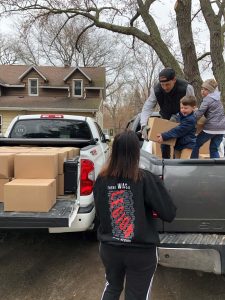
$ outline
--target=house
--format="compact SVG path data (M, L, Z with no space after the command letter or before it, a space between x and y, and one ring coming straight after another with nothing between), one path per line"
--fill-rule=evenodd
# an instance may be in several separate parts
M6 65L0 65L0 132L4 133L12 119L17 115L26 114L57 113L90 116L95 118L102 127L103 123L103 101L105 97L105 67L60 67L50 66Z

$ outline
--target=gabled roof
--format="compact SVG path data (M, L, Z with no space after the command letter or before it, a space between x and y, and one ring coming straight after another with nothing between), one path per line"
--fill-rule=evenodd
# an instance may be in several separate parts
M22 80L32 69L36 71L45 81L48 81L46 77L33 65L31 66L22 74L21 75L19 78L19 80Z
M78 67L75 68L62 80L66 81L74 72L78 70L91 82L92 80L87 74Z
M21 80L23 83L23 79L32 69L36 71L43 79L46 78L48 82L48 86L52 86L59 87L65 86L65 82L64 79L72 75L77 69L90 81L91 79L91 86L105 88L105 84L106 80L105 75L105 67L81 67L77 68L71 67L66 67L44 66L39 66L15 65L0 65L0 82L5 84L12 85L21 85Z

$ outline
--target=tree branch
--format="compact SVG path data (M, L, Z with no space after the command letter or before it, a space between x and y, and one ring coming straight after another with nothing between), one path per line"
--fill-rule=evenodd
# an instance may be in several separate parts
M217 15L220 20L222 20L220 19L224 16L225 12L224 13L225 9L225 0L222 0L222 3L220 5L219 10Z
M134 23L135 20L138 19L139 15L140 17L140 13L137 11L135 15L131 18L130 22L130 26L133 27Z
M80 50L78 44L80 39L85 32L89 29L94 26L94 23L93 23L89 25L83 29L81 33L80 32L76 40L75 47L80 54L81 52L81 48Z
M207 52L205 53L199 57L198 56L197 61L200 61L207 56L210 56L211 54L211 52Z

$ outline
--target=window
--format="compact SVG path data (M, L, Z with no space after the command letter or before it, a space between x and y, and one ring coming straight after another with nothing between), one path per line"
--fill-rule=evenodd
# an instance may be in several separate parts
M2 133L2 116L0 114L0 133Z
M46 138L46 139L50 138L71 139L93 139L92 134L90 129L88 125L85 121L74 120L44 119L33 119L31 120L20 120L16 123L11 132L10 137L13 138Z
M28 91L30 96L38 96L38 79L28 79Z
M83 97L83 80L78 79L74 79L73 82L73 96L76 97Z

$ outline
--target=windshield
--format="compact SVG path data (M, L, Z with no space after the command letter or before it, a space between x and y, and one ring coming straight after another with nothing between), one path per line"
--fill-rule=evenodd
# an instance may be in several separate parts
M10 137L13 138L60 138L65 139L69 138L86 139L91 139L92 135L90 129L88 125L85 121L76 120L54 119L31 119L29 120L20 120L16 123L11 132Z

